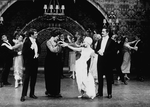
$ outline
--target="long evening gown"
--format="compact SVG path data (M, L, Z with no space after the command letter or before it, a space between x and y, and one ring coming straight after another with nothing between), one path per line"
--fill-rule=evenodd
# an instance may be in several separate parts
M13 61L14 66L13 64L14 69L14 73L15 83L15 87L18 87L19 84L22 84L23 72L23 63L22 52L23 42L20 42L16 44L16 46L15 50L18 54L14 57L14 63Z
M77 60L76 61L76 65L75 69L76 71L75 70L76 74L76 79L79 92L85 91L83 92L85 93L87 97L92 98L94 98L96 94L95 85L94 78L92 74L90 73L92 72L88 72L87 67L87 62L90 58L91 53L92 53L95 51L90 48L83 48L81 52L81 55L79 59Z
M91 58L90 71L92 74L95 80L97 80L97 64L98 56L95 52L94 57Z
M130 73L131 63L130 49L126 47L124 47L124 48L123 52L124 50L123 62L121 66L122 73Z

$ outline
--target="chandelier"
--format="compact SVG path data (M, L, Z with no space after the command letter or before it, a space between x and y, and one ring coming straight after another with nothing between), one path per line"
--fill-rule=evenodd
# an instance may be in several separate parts
M119 20L115 14L113 13L115 12L111 12L108 16L108 19L103 19L103 27L108 27L113 31L114 31L118 30L119 24ZM108 25L107 23L108 21ZM106 26L106 24L107 24L107 25Z
M47 15L64 15L65 6L63 5L59 5L59 4L58 0L50 0L50 1L49 5L46 5L45 3L44 8L44 14Z

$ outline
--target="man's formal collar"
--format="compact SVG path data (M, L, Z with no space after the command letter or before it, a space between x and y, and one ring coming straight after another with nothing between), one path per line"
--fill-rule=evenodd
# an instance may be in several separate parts
M28 38L32 41L30 42L35 42L37 40L31 37Z
M108 39L109 37L110 36L106 36L102 37L102 39Z

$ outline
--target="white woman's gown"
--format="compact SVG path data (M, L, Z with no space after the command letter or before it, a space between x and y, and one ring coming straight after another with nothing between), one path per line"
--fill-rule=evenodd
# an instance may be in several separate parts
M87 67L87 62L90 58L91 53L92 53L95 51L90 48L82 48L81 55L79 59L77 60L76 61L75 69L76 73L76 80L79 92L81 92L82 89L89 98L94 98L96 96L96 92L94 79L92 74L89 72L88 74Z

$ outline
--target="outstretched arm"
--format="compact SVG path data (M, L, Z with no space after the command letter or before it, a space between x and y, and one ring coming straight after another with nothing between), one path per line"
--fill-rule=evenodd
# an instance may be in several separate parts
M138 41L136 40L132 41L127 43L132 44Z
M13 48L14 47L7 45L9 44L4 43L0 46L6 46L8 49L12 50Z
M81 51L83 49L79 47L80 48L76 47L74 47L70 45L67 43L60 41L59 43L61 46L70 48L72 50L77 51Z
M83 48L73 47L69 45L67 45L67 47L75 51L81 51L82 49Z
M128 43L125 43L125 45L127 48L137 50L137 47L133 47L129 45L131 44Z

